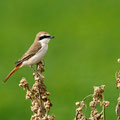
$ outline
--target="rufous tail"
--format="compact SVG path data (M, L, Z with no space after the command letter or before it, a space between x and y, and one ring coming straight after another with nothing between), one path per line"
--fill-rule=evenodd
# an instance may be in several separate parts
M5 83L13 74L14 73L20 68L21 64L20 64L14 68L8 75L4 80L3 82Z

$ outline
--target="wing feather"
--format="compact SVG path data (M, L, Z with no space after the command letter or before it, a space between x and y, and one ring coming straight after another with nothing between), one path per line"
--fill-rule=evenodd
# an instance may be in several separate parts
M35 41L28 50L21 58L22 59L19 59L16 63L15 61L16 66L17 66L23 62L29 59L33 56L40 50L42 46L41 45L37 40L37 42Z

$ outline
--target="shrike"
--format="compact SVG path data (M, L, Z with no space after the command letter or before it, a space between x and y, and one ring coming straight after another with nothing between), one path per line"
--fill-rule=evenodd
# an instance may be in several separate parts
M33 43L26 53L20 58L22 59L19 59L16 63L15 62L16 66L8 75L5 79L4 82L6 82L10 77L13 73L14 73L20 68L24 66L26 66L33 67L31 66L38 64L42 59L43 61L43 58L45 55L48 49L48 44L50 40L51 39L55 37L53 36L52 36L46 32L39 32L36 36L36 37Z

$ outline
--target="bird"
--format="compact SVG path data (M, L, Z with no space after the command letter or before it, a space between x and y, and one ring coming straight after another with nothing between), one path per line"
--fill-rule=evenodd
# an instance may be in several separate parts
M48 49L48 42L49 44L50 40L54 38L54 36L51 36L49 33L45 32L41 32L37 33L37 34L33 43L24 55L16 62L15 63L16 66L14 68L7 76L4 80L3 82L6 82L18 69L25 66L29 66L30 67L34 70L32 66L35 65L36 65L41 61L42 61Z

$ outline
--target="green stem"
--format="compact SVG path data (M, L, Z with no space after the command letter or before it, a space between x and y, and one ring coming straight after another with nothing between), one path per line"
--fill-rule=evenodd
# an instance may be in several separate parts
M103 120L105 120L105 106L103 104ZM102 99L104 103L104 95L102 95Z

